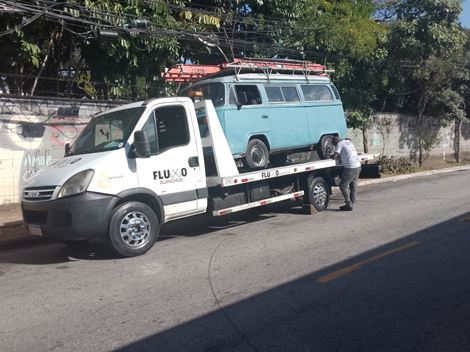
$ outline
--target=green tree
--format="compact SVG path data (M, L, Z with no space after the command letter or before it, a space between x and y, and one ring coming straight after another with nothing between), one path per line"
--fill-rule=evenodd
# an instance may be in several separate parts
M422 167L425 150L434 144L429 142L429 137L425 132L427 123L426 116L433 116L440 119L444 124L450 117L458 119L461 113L459 93L454 90L453 80L455 76L452 71L452 57L461 50L465 42L465 38L459 24L459 16L461 12L461 1L455 0L407 0L388 2L388 13L392 13L392 20L388 24L389 28L387 65L388 69L388 84L381 97L384 101L383 105L389 110L413 113L417 115L417 132L416 145L419 166Z

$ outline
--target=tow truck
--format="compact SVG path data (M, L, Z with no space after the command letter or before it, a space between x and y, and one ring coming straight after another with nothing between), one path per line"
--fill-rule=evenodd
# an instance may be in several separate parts
M127 104L100 114L93 118L72 145L67 147L65 156L35 174L24 188L21 203L24 221L31 234L53 238L69 244L103 237L110 249L120 256L129 257L144 254L153 246L164 223L203 213L220 216L288 200L302 200L305 206L320 211L327 209L330 195L341 166L334 160L320 160L294 163L257 170L240 170L233 157L211 100L193 102L189 97L168 97ZM198 125L202 119L209 130L202 136ZM360 156L361 163L374 159L374 155L364 154Z

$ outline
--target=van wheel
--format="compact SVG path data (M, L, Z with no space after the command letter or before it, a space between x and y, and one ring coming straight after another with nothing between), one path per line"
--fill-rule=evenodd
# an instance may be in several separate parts
M259 139L254 138L249 141L245 155L245 162L246 166L250 169L262 169L266 168L269 162L269 152L267 147L263 141Z
M319 145L317 147L317 151L320 158L320 159L324 160L329 158L331 154L333 154L335 149L335 145L334 147L332 140L334 135L325 135L321 137Z
M329 188L325 180L321 177L310 177L308 180L308 201L317 211L321 211L325 210L328 206L329 200Z
M143 203L135 201L130 201L117 206L113 211L109 226L107 237L107 244L113 252L124 257L132 257L146 253L154 244L158 236L160 229L160 225L156 214L149 206Z

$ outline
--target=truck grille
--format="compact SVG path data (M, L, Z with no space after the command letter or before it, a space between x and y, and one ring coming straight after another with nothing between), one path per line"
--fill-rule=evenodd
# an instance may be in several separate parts
M40 201L47 200L51 199L56 187L57 186L46 186L42 187L31 188L25 188L23 192L23 199L25 200L36 201Z

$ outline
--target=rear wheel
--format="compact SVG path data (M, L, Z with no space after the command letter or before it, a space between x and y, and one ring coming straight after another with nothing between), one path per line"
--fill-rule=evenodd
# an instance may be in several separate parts
M329 188L325 180L321 177L312 177L308 179L308 202L318 211L324 210L328 207L329 199Z
M317 146L317 150L319 157L323 160L327 159L334 153L335 147L333 144L333 135L325 135L321 137L319 145Z
M269 162L269 152L267 147L265 143L260 139L254 138L249 141L247 147L245 155L245 162L246 166L250 169L261 169L266 168Z
M147 205L143 203L135 201L130 201L117 206L113 211L108 230L107 241L108 246L117 254L121 256L128 257L136 256L146 253L154 244L157 238L160 229L160 225L157 217L154 211Z

